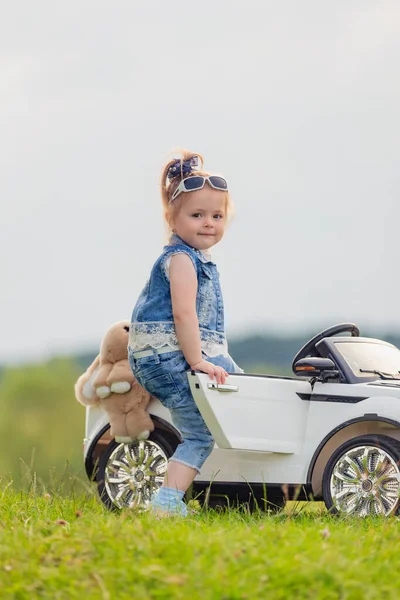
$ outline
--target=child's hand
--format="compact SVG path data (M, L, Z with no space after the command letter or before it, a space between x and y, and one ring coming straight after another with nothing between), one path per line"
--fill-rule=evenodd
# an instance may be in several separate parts
M201 361L191 366L191 369L200 371L208 374L211 380L213 380L215 375L215 377L217 384L223 384L228 374L223 367L217 366L205 360L201 360Z

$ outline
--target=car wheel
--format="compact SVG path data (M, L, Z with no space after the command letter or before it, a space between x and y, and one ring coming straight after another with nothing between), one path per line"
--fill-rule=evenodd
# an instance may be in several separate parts
M179 443L156 429L150 435L147 440L138 440L132 443L117 443L114 439L110 442L100 459L96 476L99 495L104 504L111 510L127 508L146 508L155 492L161 486L166 472L168 459L174 453L175 447Z
M332 513L356 516L379 515L387 516L396 512L399 506L400 480L400 442L387 436L379 435L367 435L355 438L345 443L336 450L328 461L323 475L322 488L325 505Z

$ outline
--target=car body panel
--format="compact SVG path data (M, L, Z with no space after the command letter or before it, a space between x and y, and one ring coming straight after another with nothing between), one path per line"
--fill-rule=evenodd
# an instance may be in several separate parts
M203 481L245 481L272 484L307 484L309 467L316 450L325 438L329 438L329 434L357 419L362 420L368 415L392 421L400 421L400 388L379 388L363 384L316 384L309 400L295 399L291 393L288 409L285 399L288 388L306 394L310 389L308 381L292 381L276 379L265 379L261 382L258 377L229 376L227 382L249 389L242 382L251 378L254 384L260 383L260 389L276 392L276 386L282 383L285 396L273 395L266 405L263 419L267 419L267 410L271 412L270 422L276 425L283 424L281 429L277 426L275 434L269 426L265 429L268 436L263 449L221 447L216 443L213 452L204 464L201 473L196 479ZM229 402L233 397L228 393L214 392L216 396L207 396L197 388L194 396L199 403L199 409L205 411L205 402L211 397L211 404L223 425L231 436L232 441L237 439L244 445L250 436L252 425L256 426L257 435L261 437L263 423L256 408L264 410L262 394L252 401L254 412L248 408L245 419L236 401L233 412ZM85 446L85 458L94 436L108 424L107 412L99 407L87 407L87 424ZM367 394L371 390L378 390L379 394L355 403L321 401L312 398L322 396L359 397ZM154 399L149 407L150 414L162 418L174 427L168 410ZM290 420L290 433L296 436L296 444L289 453L284 445L288 438L284 425ZM207 375L197 373L193 376L189 374L191 382L204 386L207 382ZM231 422L235 410L237 427ZM285 407L287 411L280 411L278 421L276 410ZM240 426L243 422L245 435L241 435ZM216 417L213 410L211 416L207 415L208 419ZM229 420L224 418L230 409ZM297 420L299 431L295 430ZM394 391L399 397L393 397Z
M213 450L195 481L201 482L250 483L273 485L289 484L306 486L311 484L315 464L318 472L314 477L316 491L320 488L321 476L327 460L334 450L345 440L366 432L378 432L400 440L400 380L381 380L377 375L358 377L348 369L346 377L340 381L321 382L317 379L270 376L241 373L230 374L224 383L234 389L220 392L206 374L188 371L188 378L195 401L216 442ZM106 411L99 406L86 407L86 423L84 454L89 461L99 438L107 428L108 420ZM180 435L172 422L170 412L155 398L148 407L151 416L164 420L179 441ZM347 338L327 338L316 344L335 361L335 341ZM336 363L341 374L347 369L342 355ZM110 442L109 433L102 441L103 446ZM389 345L373 339L374 344Z
M291 454L298 452L303 444L309 406L299 398L297 392L312 393L309 381L274 378L262 378L240 375L229 375L222 387L212 383L207 373L188 374L191 389L197 405L219 448L229 449L273 452ZM231 386L233 391L223 391L227 386Z

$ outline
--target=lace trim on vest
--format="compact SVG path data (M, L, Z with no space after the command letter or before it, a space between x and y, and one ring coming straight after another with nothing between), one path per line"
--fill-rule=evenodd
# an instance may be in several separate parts
M173 350L180 350L180 347L174 325L167 322L147 322L141 323L139 322L131 323L129 335L129 346L132 351L138 351L150 347L157 349L167 345ZM228 348L226 339L224 334L216 331L200 328L201 349L207 356L214 357L220 355L228 356Z

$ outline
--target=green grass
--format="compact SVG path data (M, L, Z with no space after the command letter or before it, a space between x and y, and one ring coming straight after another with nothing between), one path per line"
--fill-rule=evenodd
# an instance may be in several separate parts
M220 513L210 510L194 512L187 518L159 519L149 514L136 514L130 511L114 514L107 512L89 488L84 495L65 497L33 488L27 492L16 492L11 485L0 488L0 599L57 599L198 599L229 600L245 598L302 599L398 599L400 587L400 573L398 566L400 551L399 522L397 518L341 519L330 516L317 505L295 503L284 513L276 515L251 514L237 510Z

